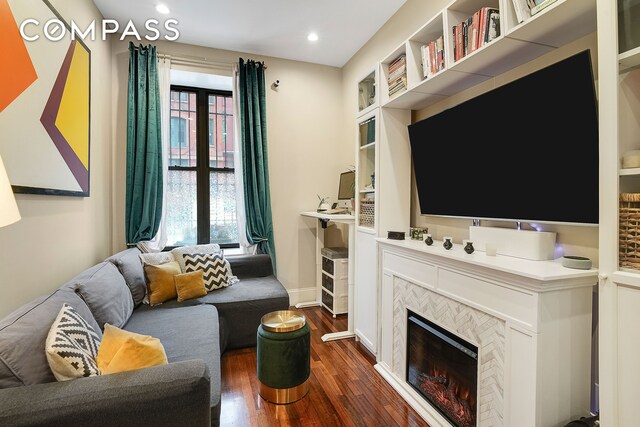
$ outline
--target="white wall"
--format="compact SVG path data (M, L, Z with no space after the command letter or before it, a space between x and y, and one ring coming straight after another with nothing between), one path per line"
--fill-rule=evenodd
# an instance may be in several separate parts
M356 134L355 121L357 83L372 70L376 62L385 57L403 42L450 2L445 0L429 1L409 0L347 64L343 69L343 101L346 109L347 125L345 133L353 143ZM454 96L448 98L423 110L413 112L412 122L418 121L443 110L559 60L575 52L588 48L592 50L592 62L597 65L597 52L595 33L578 40L513 70ZM543 230L556 232L558 244L565 254L584 256L591 258L597 267L598 261L598 227L590 227L554 225L544 225ZM410 225L420 227L428 227L436 240L441 240L443 236L452 236L456 243L468 238L468 228L471 224L470 220L453 219L423 216L420 212L414 179L412 175L412 196ZM515 227L513 223L483 221L483 225ZM594 70L597 79L597 71L594 65Z
M22 218L19 222L0 229L0 318L33 298L50 292L86 268L110 255L112 247L111 240L111 109L111 50L110 43L99 41L86 41L91 53L91 96L90 183L90 198L30 195L17 194L16 198ZM91 1L51 0L52 5L66 20L75 20L83 29L91 20L103 18ZM25 115L42 113L35 111L24 111Z
M227 68L218 70L191 68L201 72L228 73L232 64L240 58L264 61L266 65L267 103L267 134L271 195L278 273L278 278L290 292L292 303L315 298L315 220L303 219L299 212L316 209L318 202L316 194L337 196L339 174L354 162L348 159L353 150L353 144L343 145L344 115L342 101L342 73L338 68L177 43L157 42L158 52L183 57L196 57L229 64ZM128 68L128 42L112 39L113 53L113 147L114 151L113 182L114 189L113 252L125 248L124 219L126 132L126 99ZM277 90L270 86L275 80L281 81ZM333 234L333 241L340 241L340 232Z

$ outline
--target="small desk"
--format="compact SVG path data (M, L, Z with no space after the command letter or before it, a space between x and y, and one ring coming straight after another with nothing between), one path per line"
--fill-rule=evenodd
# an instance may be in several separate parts
M321 305L322 273L321 265L322 261L321 251L324 246L324 231L323 222L334 222L348 225L348 301L348 330L322 335L322 341L327 341L355 337L353 309L354 305L354 264L355 232L355 216L348 214L325 214L313 211L308 212L302 212L301 215L318 219L316 226L316 289L316 302L312 303L299 303L294 307L298 308Z

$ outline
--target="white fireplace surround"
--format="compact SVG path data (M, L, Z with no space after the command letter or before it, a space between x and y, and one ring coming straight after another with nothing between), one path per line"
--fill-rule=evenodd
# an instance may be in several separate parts
M393 322L394 326L393 359L393 373L400 378L406 379L407 317L408 309L478 347L478 383L477 394L478 398L477 423L483 426L503 426L503 402L505 335L505 321L441 295L396 276L393 280L394 308Z
M438 241L432 247L417 241L378 239L380 273L380 334L376 368L383 376L431 426L451 426L448 421L406 382L407 310L411 310L478 347L477 426L562 426L574 419L589 415L590 389L591 307L593 288L597 282L597 270L573 270L562 267L559 261L533 261L499 255L491 257L481 252L466 254L459 244L447 252Z

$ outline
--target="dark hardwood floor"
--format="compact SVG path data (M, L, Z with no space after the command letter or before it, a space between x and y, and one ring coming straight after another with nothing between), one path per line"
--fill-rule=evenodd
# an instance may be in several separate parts
M325 309L315 307L299 310L305 314L311 327L311 361L310 392L302 399L289 405L278 405L267 402L258 395L259 384L256 373L256 348L227 351L222 357L222 393L221 426L316 426L320 427L337 426L412 426L429 427L422 419L374 369L375 359L363 346L352 338L326 342L322 342L321 336L327 333L346 330L347 316L342 315L335 319Z

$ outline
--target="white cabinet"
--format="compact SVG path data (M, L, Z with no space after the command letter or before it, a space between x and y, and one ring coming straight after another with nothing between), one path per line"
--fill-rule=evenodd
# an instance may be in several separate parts
M358 339L376 356L378 349L379 324L378 320L379 300L378 296L377 247L375 239L380 236L386 236L388 231L408 231L409 225L411 160L407 126L410 124L411 114L410 110L386 109L375 107L360 115L356 120L357 133L356 150L357 167L356 184L358 201L356 211L356 243L354 273L354 331Z
M637 386L640 381L640 370L635 356L640 352L640 336L638 329L640 306L640 270L623 268L619 254L619 193L640 193L640 169L621 169L621 160L626 151L640 148L640 122L637 117L640 110L640 70L632 68L640 65L640 8L637 2L606 0L598 0L598 74L600 149L600 191L599 268L601 272L599 291L599 321L598 328L599 350L599 395L600 419L603 426L627 427L637 425L640 418L640 407L637 402Z
M356 248L355 259L356 265L355 276L354 331L359 340L373 353L377 354L378 316L377 263L377 257L376 236L370 231L360 230L356 232Z

